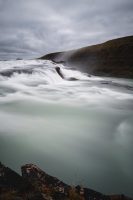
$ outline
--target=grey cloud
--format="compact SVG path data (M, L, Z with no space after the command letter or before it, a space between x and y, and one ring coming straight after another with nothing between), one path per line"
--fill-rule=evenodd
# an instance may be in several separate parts
M110 1L104 0L99 1L99 0L92 1L92 0L46 0L11 0L0 0L0 58L4 53L8 57L10 51L10 57L16 53L15 56L22 53L21 57L26 57L39 56L49 52L65 50L71 49L98 43L114 38L133 34L133 30L132 25L133 17L132 13L133 7L133 0L114 0Z

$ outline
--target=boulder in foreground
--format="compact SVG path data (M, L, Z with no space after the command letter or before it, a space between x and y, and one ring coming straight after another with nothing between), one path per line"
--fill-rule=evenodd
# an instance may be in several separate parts
M22 175L23 176L21 176L9 168L0 163L0 199L3 200L89 200L131 200L131 198L127 197L124 195L105 195L101 193L88 188L80 187L82 186L71 187L70 185L66 184L58 179L49 175L35 165L31 164L27 164L21 167Z

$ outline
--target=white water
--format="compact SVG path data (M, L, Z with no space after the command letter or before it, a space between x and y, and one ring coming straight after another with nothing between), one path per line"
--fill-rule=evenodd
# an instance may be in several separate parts
M94 76L90 77L82 73L58 64L66 78L74 77L80 80L76 81L68 81L64 80L56 73L55 68L57 65L49 61L33 60L21 60L17 61L0 61L0 73L14 70L16 71L9 77L0 75L0 152L0 160L17 171L20 165L31 162L37 164L43 169L50 174L58 177L71 184L82 184L105 193L124 193L128 195L133 195L132 191L133 179L132 171L133 163L132 157L133 153L132 145L133 141L133 81L124 79L104 78ZM33 73L26 74L24 69L29 69ZM22 69L24 73L18 74L18 69Z

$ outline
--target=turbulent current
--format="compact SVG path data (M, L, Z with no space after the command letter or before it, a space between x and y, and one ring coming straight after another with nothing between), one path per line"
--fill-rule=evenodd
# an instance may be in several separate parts
M37 165L46 172L61 179L70 184L80 184L107 194L118 193L123 193L133 197L133 175L132 171L133 167L133 80L89 76L73 69L64 66L60 64L56 64L50 61L34 60L18 60L16 61L0 61L0 161L15 170L19 171L19 166L28 163L33 163ZM66 79L62 79L54 69L58 66L61 70ZM78 81L67 81L71 77L75 77Z

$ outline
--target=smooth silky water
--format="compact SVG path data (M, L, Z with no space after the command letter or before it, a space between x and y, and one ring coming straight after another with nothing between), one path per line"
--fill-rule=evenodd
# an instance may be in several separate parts
M133 165L133 81L124 79L102 78L94 76L90 77L80 72L69 69L62 65L58 65L66 77L74 77L80 80L76 81L68 81L64 80L56 73L55 68L57 65L49 61L33 60L22 60L18 61L0 61L0 72L12 71L13 73L9 76L0 75L0 158L1 162L15 170L20 172L20 166L27 163L33 163L37 165L42 169L51 175L55 176L70 184L80 184L107 194L118 193L123 193L133 197L133 172L132 174ZM26 73L25 69L30 69L33 74ZM23 69L20 75L16 70Z

